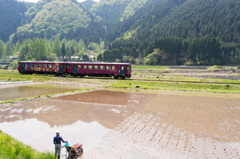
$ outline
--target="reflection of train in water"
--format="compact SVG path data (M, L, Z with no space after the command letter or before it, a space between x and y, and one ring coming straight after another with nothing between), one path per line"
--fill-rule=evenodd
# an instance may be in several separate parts
M112 77L116 79L121 78L123 79L132 77L131 76L131 64L129 63L111 63L89 62L48 62L42 61L44 62L38 61L19 61L18 64L18 71L23 74L54 74L57 76L64 76L68 74L75 77L80 76L78 77L91 76Z

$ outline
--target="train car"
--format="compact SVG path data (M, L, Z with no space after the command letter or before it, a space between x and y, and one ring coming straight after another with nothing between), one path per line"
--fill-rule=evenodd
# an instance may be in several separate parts
M75 77L80 76L78 77L91 76L112 77L116 79L121 78L123 79L132 77L131 76L131 64L129 63L103 63L97 62L99 63L91 62L57 62L37 61L19 61L18 64L19 64L18 69L19 73L26 74L54 74L57 76L64 76L68 74Z
M82 77L87 76L94 76L109 77L113 77L116 79L121 78L123 79L132 77L131 76L131 64L129 63L105 63L87 62L71 62L73 63L68 63L68 73L72 76L76 77L78 76Z
M37 61L19 61L18 64L18 69L19 73L26 74L34 74L32 73L41 74L55 74L55 64L56 62Z
M68 74L68 73L67 70L68 72L68 67L69 65L65 62L56 62L55 65L55 75L58 76L64 76Z
M32 74L33 72L34 71L30 69L30 62L26 61L19 61L18 64L18 69L19 73L28 74Z

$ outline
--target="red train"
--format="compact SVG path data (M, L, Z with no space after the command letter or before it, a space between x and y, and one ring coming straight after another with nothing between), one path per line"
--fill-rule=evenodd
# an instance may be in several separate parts
M57 76L64 76L69 74L70 75L75 77L80 76L78 77L91 76L112 77L116 79L121 78L123 79L132 77L131 76L131 64L129 63L111 63L89 62L61 62L31 61L19 61L18 64L18 69L19 73L26 74L54 74Z

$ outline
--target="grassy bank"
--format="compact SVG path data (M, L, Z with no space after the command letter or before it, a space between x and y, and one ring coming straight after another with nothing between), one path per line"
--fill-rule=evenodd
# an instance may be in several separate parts
M158 70L169 69L169 67L167 66L154 66L140 65L132 65L132 69L135 70Z
M17 141L11 137L6 134L5 134L0 131L0 159L54 159L54 156L49 153L40 153L35 150L29 146L27 146Z
M149 89L168 90L173 90L188 91L207 92L230 93L240 93L240 85L230 84L216 84L196 83L189 83L171 82L151 81L140 81L122 80L118 80L117 82L111 85L111 87L122 88L134 88Z
M51 77L50 76L42 75L24 75L16 73L12 74L0 74L0 80L3 81L28 81L41 82L45 82L51 79Z

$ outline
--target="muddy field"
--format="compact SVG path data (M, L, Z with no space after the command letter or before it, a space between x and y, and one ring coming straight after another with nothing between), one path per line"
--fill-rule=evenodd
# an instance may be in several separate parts
M81 85L73 85L54 83L55 84L50 83L32 82L28 83L20 83L14 84L16 83L0 85L0 101L13 100L19 98L31 97L49 94L61 93L64 92L77 90L85 88L89 88L91 86Z
M48 151L53 152L53 146L52 139L57 129L61 130L61 135L72 144L79 142L83 144L84 151L83 158L109 159L120 158L127 159L181 158L240 158L240 95L200 93L169 91L153 91L114 89L101 89L103 90L90 91L82 93L46 99L24 102L1 107L0 110L0 129L10 135L26 144L28 144L40 151ZM64 158L64 148L62 154Z

